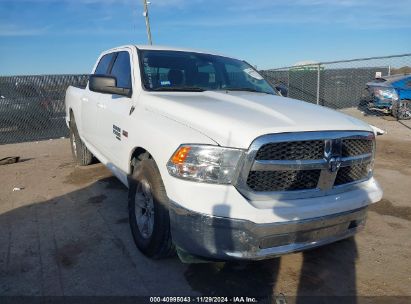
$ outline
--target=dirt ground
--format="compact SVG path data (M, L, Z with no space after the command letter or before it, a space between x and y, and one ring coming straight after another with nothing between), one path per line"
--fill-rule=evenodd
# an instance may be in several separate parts
M203 264L182 264L177 257L159 261L149 260L136 250L129 230L127 211L127 189L99 163L83 168L75 167L72 161L68 139L8 145L0 146L0 158L8 156L21 156L21 163L0 166L0 295L71 296L163 295L168 296L203 295L207 296L230 295L242 295L255 296L259 298L282 294L292 303L295 295L325 296L332 295L352 296L351 302L390 302L409 303L410 298L365 298L361 296L411 296L411 127L389 119L363 116L360 112L347 111L351 114L387 131L386 135L378 136L375 175L384 189L384 199L370 208L366 228L353 239L346 240L307 252L287 255L276 259L242 265L217 263Z

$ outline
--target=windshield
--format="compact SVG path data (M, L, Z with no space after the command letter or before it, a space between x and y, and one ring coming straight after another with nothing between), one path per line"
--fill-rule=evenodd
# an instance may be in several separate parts
M146 89L152 91L193 91L216 90L239 91L247 91L271 94L277 94L276 92L253 67L242 61L226 57L199 53L176 51L145 50L140 52L143 84Z

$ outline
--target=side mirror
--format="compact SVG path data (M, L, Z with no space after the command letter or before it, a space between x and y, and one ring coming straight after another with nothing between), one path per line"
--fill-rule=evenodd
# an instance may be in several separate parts
M130 97L131 95L131 89L125 88L118 88L117 85L117 81L116 77L108 75L100 75L96 74L94 75L90 75L89 82L89 89L94 92L109 94L115 94Z
M287 97L288 95L288 89L285 87L277 85L276 87L275 85L275 89L282 95L280 96Z

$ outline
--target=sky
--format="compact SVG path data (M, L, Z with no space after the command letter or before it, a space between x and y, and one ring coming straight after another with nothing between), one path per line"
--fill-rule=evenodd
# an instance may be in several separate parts
M261 69L289 66L299 61L311 60L317 62L407 53L411 53L411 0L208 0L150 0L149 9L152 34L154 44L176 46L208 50L244 59ZM141 0L0 0L0 75L47 74L81 74L90 72L99 53L113 47L126 44L147 44L147 38Z

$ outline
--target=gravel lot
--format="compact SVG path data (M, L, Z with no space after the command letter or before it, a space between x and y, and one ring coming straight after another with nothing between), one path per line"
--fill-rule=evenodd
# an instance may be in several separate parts
M98 163L85 168L74 167L67 139L0 146L0 158L19 155L22 159L20 163L0 166L0 295L71 296L162 295L166 296L199 295L244 295L262 297L283 294L292 302L294 295L394 296L411 296L411 128L411 123L403 125L387 118L367 117L358 112L348 111L352 115L357 116L387 131L386 135L378 137L375 175L385 190L383 201L372 206L368 214L367 228L353 239L346 240L307 252L287 255L277 259L240 265L218 263L186 265L181 263L177 257L159 261L151 261L137 251L129 231L127 211L127 190L105 167ZM410 298L359 298L350 300L359 302L392 301L409 303ZM12 191L16 187L23 188L19 191Z

